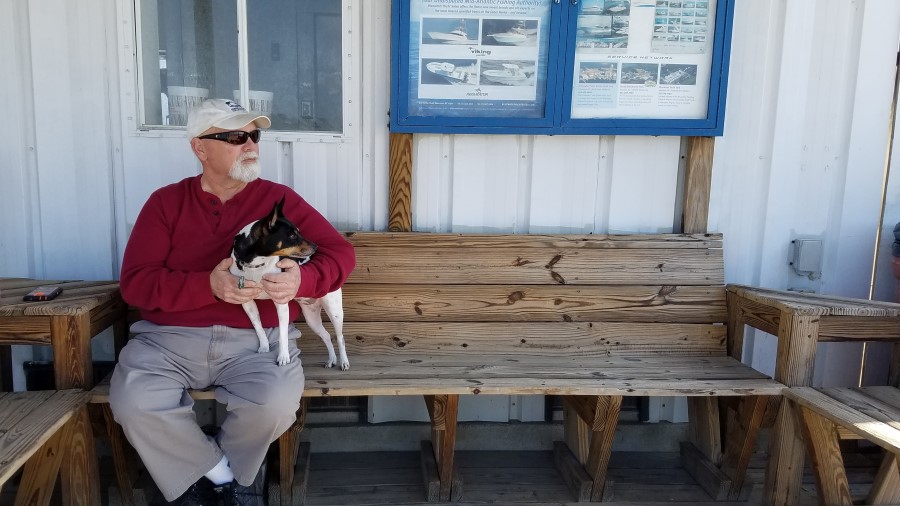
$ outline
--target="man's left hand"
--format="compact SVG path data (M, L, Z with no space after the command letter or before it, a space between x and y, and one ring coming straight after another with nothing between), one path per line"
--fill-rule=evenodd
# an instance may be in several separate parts
M295 298L301 283L301 273L299 265L294 260L285 258L279 261L275 266L284 270L283 272L264 275L261 281L261 285L275 303L284 304Z

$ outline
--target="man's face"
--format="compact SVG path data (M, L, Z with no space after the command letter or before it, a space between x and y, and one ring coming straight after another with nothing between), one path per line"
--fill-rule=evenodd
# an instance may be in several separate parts
M258 160L258 144L249 138L244 144L235 145L218 139L194 139L201 144L194 149L198 156L204 163L205 170L209 170L218 175L222 176L226 175L232 179L243 182L250 182L259 177L260 171ZM246 132L252 132L258 128L254 123L250 123L239 130ZM213 128L203 133L205 135L230 131L217 128Z

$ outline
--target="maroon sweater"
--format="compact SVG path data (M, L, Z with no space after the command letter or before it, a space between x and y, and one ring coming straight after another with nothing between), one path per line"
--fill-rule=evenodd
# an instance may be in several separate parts
M199 175L156 190L150 197L140 213L130 236L124 255L120 283L124 300L140 309L142 318L158 324L194 327L220 325L242 328L252 327L249 319L240 305L227 303L214 297L210 284L210 273L219 262L229 257L236 233L249 223L264 217L281 198L285 197L284 213L299 229L302 235L319 246L310 261L301 266L301 283L297 297L320 297L340 287L352 271L356 261L353 248L329 222L289 187L258 178L224 204L214 195L202 189ZM277 314L273 302L267 299L256 301L264 327L278 327ZM295 301L289 304L292 321L298 317L301 309Z

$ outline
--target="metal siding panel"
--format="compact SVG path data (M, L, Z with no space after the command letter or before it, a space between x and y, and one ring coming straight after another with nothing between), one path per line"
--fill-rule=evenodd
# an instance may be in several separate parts
M412 208L413 230L427 232L444 232L448 229L445 219L449 212L449 194L450 186L445 183L445 174L448 178L450 173L445 170L449 168L449 154L445 152L444 148L446 137L435 134L425 134L423 135L414 135L413 148L413 167L411 204Z
M535 138L531 180L530 206L529 233L595 233L595 209L597 204L600 167L600 136L550 136Z
M452 160L453 164L452 217L452 232L513 232L516 228L518 190L518 159L520 152L520 138L516 136L453 136Z
M2 218L0 229L0 272L5 276L37 276L43 273L36 270L35 260L39 243L35 243L34 217L33 212L38 210L35 183L31 176L36 165L34 138L34 125L31 107L33 100L30 79L30 49L27 31L28 5L15 0L1 0L0 8L6 15L0 17L0 61L7 62L11 66L6 70L11 78L0 80L0 96L8 107L6 120L0 124L0 138L4 139L0 153L0 211Z
M108 17L104 9L115 9L115 4L107 2L72 2L58 1L31 3L32 11L41 13L30 17L36 136L39 151L37 171L40 191L43 256L46 276L92 279L107 279L117 274L113 254L115 247L113 216L112 147L109 136L109 100L106 93L109 63L104 59L108 42L105 21ZM83 137L83 132L91 132L90 137Z
M657 137L619 136L614 140L609 206L609 233L672 233L680 146L680 137Z

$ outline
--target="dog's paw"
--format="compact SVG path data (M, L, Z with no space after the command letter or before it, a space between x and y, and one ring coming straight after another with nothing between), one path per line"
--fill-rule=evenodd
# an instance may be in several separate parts
M265 343L260 345L258 349L258 353L268 353L270 350L269 344L267 342Z
M342 371L346 371L349 370L350 366L349 361L345 361L347 360L341 362L341 369Z
M328 359L324 365L325 368L331 368L335 365L336 361L335 359Z
M278 357L277 358L277 363L279 366L283 366L289 364L291 361L290 357L288 353L279 353Z

